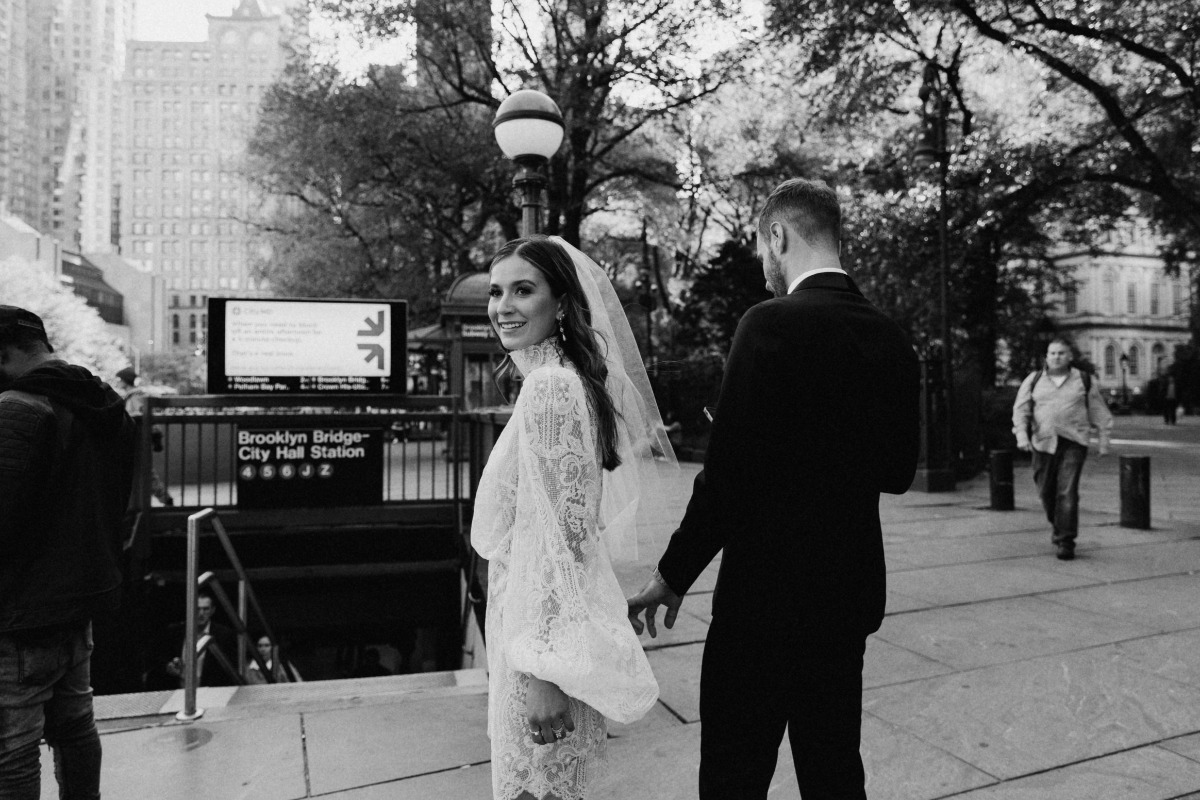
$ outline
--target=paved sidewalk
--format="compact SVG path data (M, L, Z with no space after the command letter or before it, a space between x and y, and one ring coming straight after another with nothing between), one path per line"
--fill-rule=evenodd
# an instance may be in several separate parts
M868 645L865 672L863 748L871 800L1108 800L1200 800L1200 516L1200 420L1188 418L1169 431L1151 418L1117 418L1113 455L1085 466L1078 558L1071 562L1056 561L1027 465L1016 468L1016 511L990 512L986 474L949 493L885 497L883 511L889 575L888 616ZM104 793L107 798L339 798L361 800L490 797L485 686L479 670L289 687L255 687L207 693L208 714L185 726L159 713L171 695L98 699L104 727ZM699 747L698 688L701 649L708 625L715 566L698 581L675 628L645 643L661 687L661 701L647 717L632 726L614 726L611 774L595 800L695 798ZM1152 530L1119 528L1118 458L1122 453L1152 457ZM656 514L664 534L679 520L697 467L685 464ZM798 799L789 751L783 747L771 797ZM627 591L639 589L656 554L647 554L641 563L618 570ZM48 768L44 798L57 796Z

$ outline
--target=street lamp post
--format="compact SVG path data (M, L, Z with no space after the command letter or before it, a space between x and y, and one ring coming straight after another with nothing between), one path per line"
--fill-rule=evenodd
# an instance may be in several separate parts
M556 103L542 92L527 89L515 92L503 101L497 111L493 124L494 134L498 144L507 157L517 163L519 169L513 181L514 188L520 193L522 205L521 236L528 236L541 231L541 194L547 183L542 168L560 147L564 136L563 117Z
M1122 412L1126 411L1129 406L1129 400L1127 384L1127 373L1129 356L1123 351L1119 358L1121 369L1121 408Z
M948 220L947 197L949 154L947 146L947 129L950 101L942 87L936 64L927 61L919 96L922 101L923 131L921 141L913 155L915 167L925 169L936 163L938 167L939 205L939 302L938 307L940 348L930 348L924 356L922 418L924 463L918 474L916 486L927 492L952 491L955 487L955 464L953 438L952 394L953 390L952 355L948 303Z

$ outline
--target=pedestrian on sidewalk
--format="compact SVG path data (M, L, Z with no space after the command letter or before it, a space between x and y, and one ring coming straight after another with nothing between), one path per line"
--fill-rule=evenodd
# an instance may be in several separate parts
M1178 402L1176 381L1173 375L1168 374L1165 378L1165 383L1163 407L1164 421L1165 425L1175 425L1177 422L1177 406Z
M93 619L115 609L123 580L119 568L125 513L133 486L134 426L119 395L86 368L68 364L55 356L41 318L25 309L0 305L0 799L35 800L41 796L40 740L44 737L53 752L60 797L69 800L99 798L101 746L94 720L90 679Z
M1091 432L1098 432L1100 457L1108 453L1113 418L1090 374L1072 366L1073 352L1070 343L1063 339L1055 339L1048 345L1044 366L1027 376L1019 388L1013 410L1013 429L1018 448L1032 454L1034 478L1048 520L1053 527L1052 538L1057 557L1062 560L1073 560L1078 526L1078 490Z
M701 670L699 795L702 800L766 800L786 728L801 797L865 800L865 776L860 753L864 640L882 623L885 605L885 566L879 510L880 492L903 494L914 479L919 447L919 360L903 330L864 297L841 262L841 211L836 193L823 182L793 179L778 186L765 202L758 224L757 248L773 298L753 307L740 319L726 366L704 464L685 514L645 588L628 601L630 624L655 636L655 610L664 604L666 627L674 625L684 595L715 556L723 550Z

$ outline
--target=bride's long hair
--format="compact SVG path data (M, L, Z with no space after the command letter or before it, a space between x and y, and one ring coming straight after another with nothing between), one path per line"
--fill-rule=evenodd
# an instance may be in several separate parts
M607 470L614 470L621 462L618 452L618 433L615 406L606 388L608 373L604 355L600 350L600 335L591 328L591 311L571 257L560 245L542 234L510 240L493 257L488 269L512 255L521 258L539 270L546 278L554 298L563 301L562 329L556 335L558 345L579 373L590 405L597 418L600 464ZM498 381L509 375L516 367L507 355L495 372Z

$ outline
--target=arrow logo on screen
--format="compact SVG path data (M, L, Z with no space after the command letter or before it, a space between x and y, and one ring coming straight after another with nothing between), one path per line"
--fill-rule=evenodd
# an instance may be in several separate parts
M384 347L379 344L359 344L358 349L368 351L364 359L367 364L373 359L377 359L377 365L380 370L384 369Z
M367 330L360 330L357 335L362 336L378 336L382 334L385 328L384 315L384 311L380 309L374 322L369 318L364 318L363 323L367 326Z

